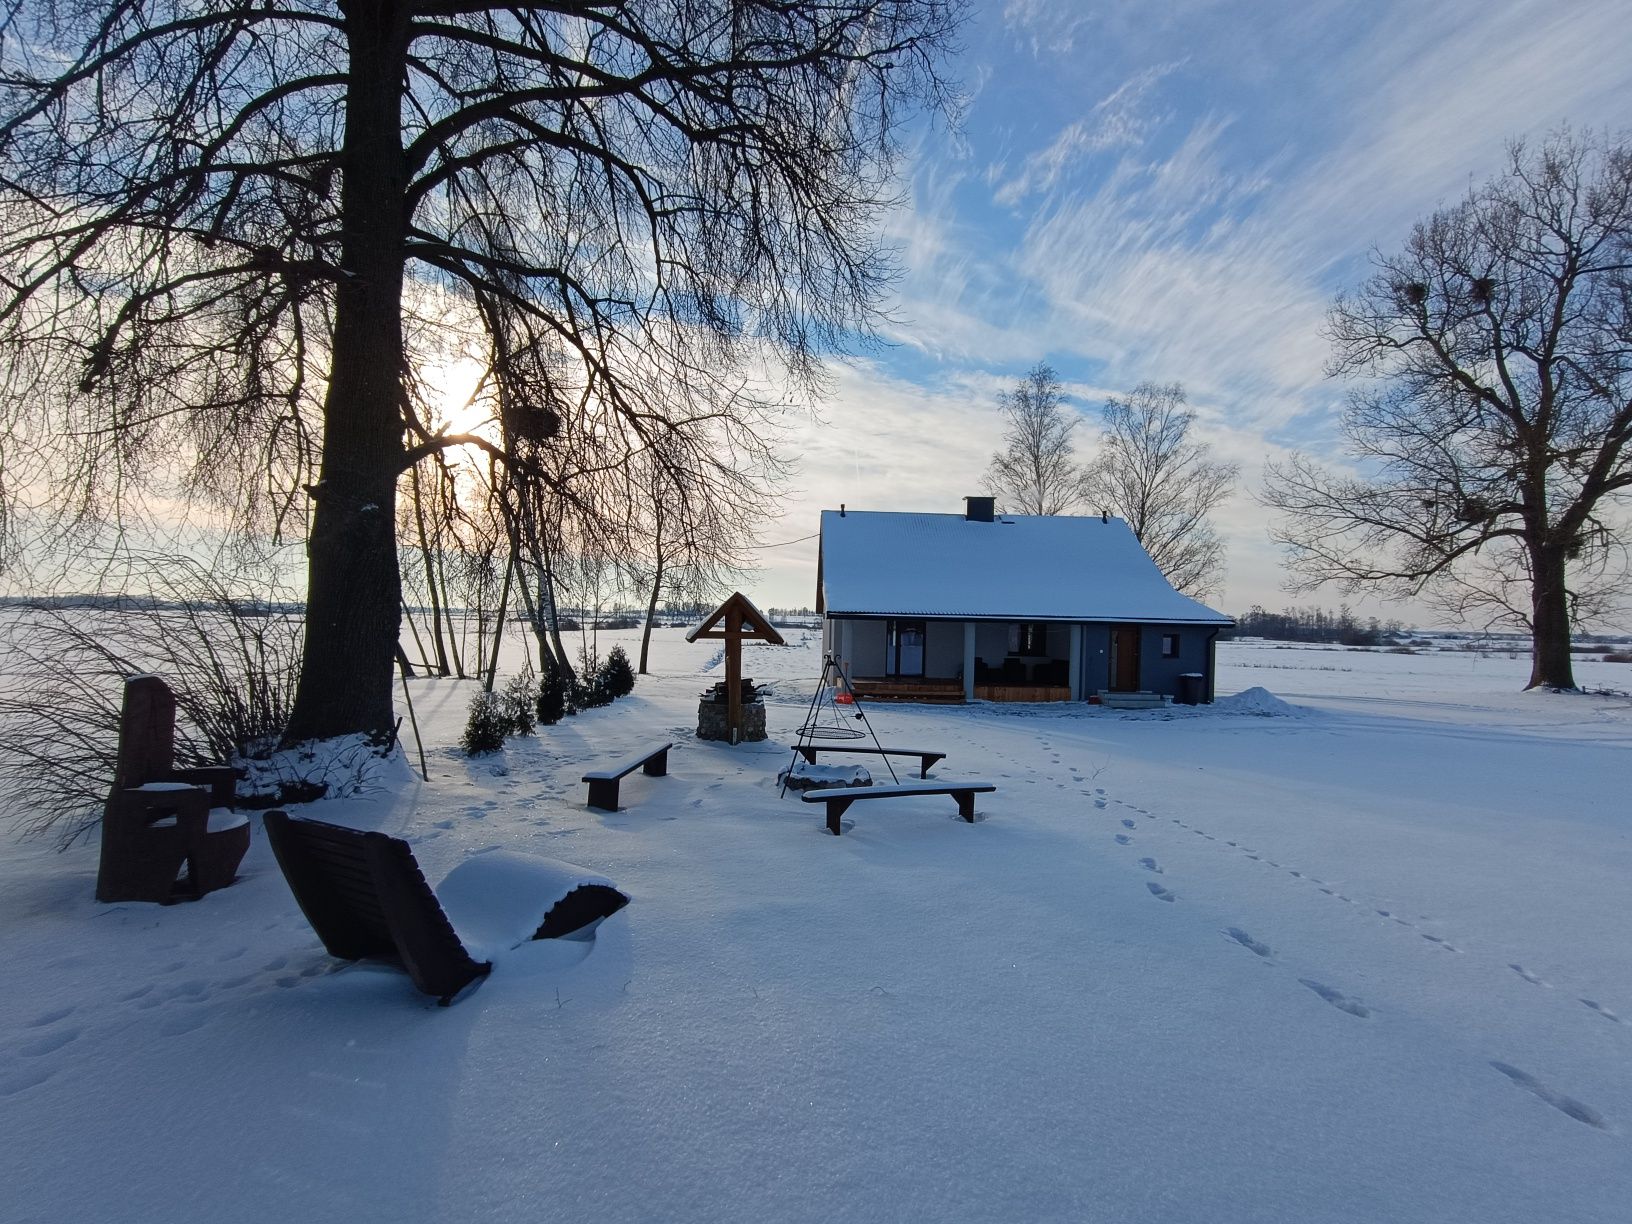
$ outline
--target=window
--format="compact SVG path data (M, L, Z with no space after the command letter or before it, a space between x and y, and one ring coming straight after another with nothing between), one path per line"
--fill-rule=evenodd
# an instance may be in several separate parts
M1161 655L1165 658L1177 658L1180 653L1180 635L1176 633L1162 634Z
M1010 626L1010 655L1039 657L1047 655L1047 624L1040 622L1025 622Z

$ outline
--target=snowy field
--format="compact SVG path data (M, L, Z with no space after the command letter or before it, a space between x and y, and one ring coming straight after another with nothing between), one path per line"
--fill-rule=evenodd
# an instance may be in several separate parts
M1135 713L1064 707L868 707L883 742L945 751L936 775L995 781L970 827L944 796L856 804L838 840L823 831L820 807L778 797L775 781L821 665L811 633L789 648L749 647L746 673L774 685L768 743L733 748L692 739L698 690L721 675L715 648L664 629L635 695L478 760L455 752L472 683L416 682L432 781L384 765L361 797L309 805L303 813L409 838L430 880L494 846L563 858L614 879L634 900L587 940L523 944L453 1007L438 1008L398 972L330 960L296 908L259 831L238 884L190 906L96 905L94 849L0 848L0 1219L7 1221L1009 1221L1625 1223L1632 1208L1632 666L1583 662L1577 678L1598 695L1521 694L1525 659L1224 644L1217 707ZM620 813L588 810L580 775L593 764L672 737L669 777L624 779Z

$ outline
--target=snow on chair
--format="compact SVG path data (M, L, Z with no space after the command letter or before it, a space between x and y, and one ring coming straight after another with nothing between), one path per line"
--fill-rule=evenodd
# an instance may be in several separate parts
M570 934L621 909L629 899L605 878L556 860L501 851L475 855L453 870L433 893L406 841L380 833L302 819L275 810L267 812L263 823L278 863L300 907L330 954L343 960L382 959L401 965L421 992L437 997L443 1005L491 970L493 957L532 939L553 938Z
M231 766L174 768L175 697L162 679L151 675L130 677L125 682L115 780L104 809L96 898L104 902L146 901L164 904L196 898L231 884L251 841L248 818L233 811L237 774Z

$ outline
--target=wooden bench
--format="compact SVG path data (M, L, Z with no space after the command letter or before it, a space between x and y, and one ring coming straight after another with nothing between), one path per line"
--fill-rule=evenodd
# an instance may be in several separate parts
M665 776L667 772L667 754L672 745L671 741L637 754L607 768L587 772L580 780L589 784L587 806L608 811L618 810L620 780L638 767L648 776Z
M968 781L938 781L912 782L890 785L839 788L808 791L802 795L802 801L809 803L823 802L827 803L826 822L828 830L837 836L841 834L840 817L851 803L860 800L922 795L946 794L955 797L959 813L967 822L974 823L974 794L996 791L996 784Z
M920 758L920 779L927 779L927 771L933 765L946 757L945 753L936 751L899 748L883 748L864 746L814 744L797 744L794 749L811 765L815 765L817 753L840 753L878 755L886 757L892 756L915 757Z
M471 955L405 841L377 832L366 832L317 821L292 819L283 810L267 811L263 824L277 861L299 906L330 954L344 960L378 958L400 963L420 990L446 1004L465 987L491 970L491 961L479 961ZM451 873L442 885L447 892L474 899L471 928L494 939L494 924L485 910L498 892L531 891L515 915L513 940L498 938L499 946L568 934L621 909L629 898L608 883L555 860L533 859L531 868L523 855L476 855Z

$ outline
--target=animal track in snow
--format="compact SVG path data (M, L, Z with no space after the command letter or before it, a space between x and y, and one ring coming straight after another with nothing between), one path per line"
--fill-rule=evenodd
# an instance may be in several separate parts
M1156 882L1150 880L1146 886L1152 895L1161 900L1170 903L1176 900L1175 894Z
M195 1031L203 1026L207 1018L206 1014L202 1012L195 1012L190 1014L173 1017L165 1021L160 1028L160 1032L166 1036L180 1036Z
M1098 809L1104 809L1107 805L1106 799L1094 799L1094 806Z
M24 1057L33 1058L40 1057L55 1052L78 1038L81 1030L75 1028L66 1028L17 1044L15 1050Z
M1582 997L1580 1002L1603 1017L1615 1023L1622 1023L1621 1019L1615 1012L1611 1011L1596 1001Z
M1136 827L1136 822L1130 819L1124 819L1120 822L1123 827L1130 830Z
M71 1005L65 1007L54 1009L39 1016L24 1026L28 1028L41 1028L55 1023L65 1018L75 1010L75 1006Z
M1541 978L1517 963L1510 963L1509 968L1526 981L1534 985L1545 986L1550 985Z
M1432 934L1418 932L1423 939L1436 945L1447 951L1454 952L1460 952L1460 950L1442 938Z
M1312 979L1300 978L1300 984L1311 990L1328 1003L1342 1011L1359 1018L1368 1018L1371 1014L1369 1009L1361 1003L1324 984Z
M1519 1086L1529 1091L1550 1105L1576 1120L1600 1130L1609 1130L1608 1122L1597 1111L1582 1103L1557 1092L1522 1070L1503 1062L1492 1060L1489 1065Z
M1145 857L1140 859L1140 865L1150 872L1158 874L1163 874L1162 869L1153 857Z
M1131 844L1132 838L1125 834L1117 834L1115 838L1116 842L1121 845L1126 845Z
M11 1096L43 1083L54 1074L54 1067L36 1065L14 1072L0 1075L0 1097Z
M1255 939L1239 927L1231 927L1224 932L1229 938L1251 951L1258 956L1266 959L1272 956L1272 949L1262 942Z

